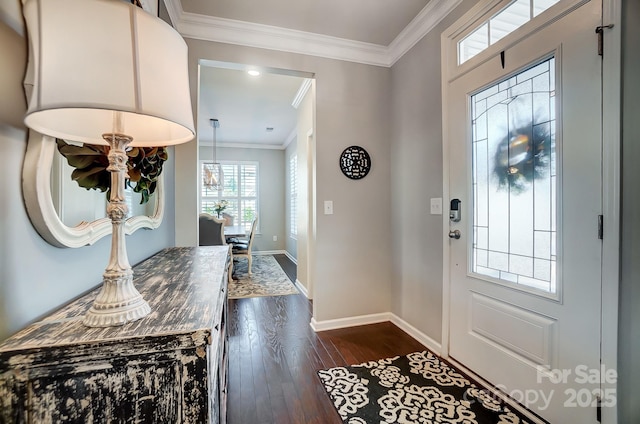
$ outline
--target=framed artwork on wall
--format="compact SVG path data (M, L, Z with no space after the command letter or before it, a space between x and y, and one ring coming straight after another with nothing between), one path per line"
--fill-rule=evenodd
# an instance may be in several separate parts
M341 170L346 177L355 180L364 178L369 172L371 168L371 159L368 153L363 147L353 145L348 147L341 153L339 162Z

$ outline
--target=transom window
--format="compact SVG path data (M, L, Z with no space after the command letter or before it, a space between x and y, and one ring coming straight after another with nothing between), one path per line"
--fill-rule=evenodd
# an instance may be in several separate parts
M224 185L222 190L212 190L203 185L201 191L201 212L208 213L216 216L215 204L221 200L225 200L229 203L223 212L233 216L233 223L244 227L246 231L250 231L253 220L258 214L259 197L258 182L259 171L257 162L221 162L224 176ZM212 162L203 161L201 164L201 172L204 173L204 166Z
M480 24L477 28L458 43L458 64L462 64L517 29L561 0L514 0L507 5L492 17Z

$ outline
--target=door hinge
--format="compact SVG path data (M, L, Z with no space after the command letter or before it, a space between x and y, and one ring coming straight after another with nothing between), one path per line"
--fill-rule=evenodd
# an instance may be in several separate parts
M610 29L614 27L613 23L608 25L600 26L596 27L595 32L597 34L598 40L598 55L602 56L603 54L603 32L605 28Z
M603 240L603 215L598 215L598 239Z

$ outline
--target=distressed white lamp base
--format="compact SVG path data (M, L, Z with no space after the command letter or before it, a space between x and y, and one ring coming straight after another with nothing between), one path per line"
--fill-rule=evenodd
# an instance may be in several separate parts
M92 306L85 316L83 322L86 326L93 327L104 327L124 325L129 322L143 318L151 312L149 305L142 297L133 284L133 273L129 271L129 275L123 278L117 277L112 279L107 277L106 272L104 278L102 288Z
M132 141L131 137L120 134L104 134L103 138L110 144L110 150L108 155L109 163L107 170L111 172L110 198L106 213L112 222L112 232L111 255L109 263L103 276L103 285L93 305L84 317L83 323L90 327L105 327L122 325L143 318L151 312L150 307L133 285L133 272L127 257L124 228L124 223L127 218L128 210L124 196L124 189L128 158L125 150Z

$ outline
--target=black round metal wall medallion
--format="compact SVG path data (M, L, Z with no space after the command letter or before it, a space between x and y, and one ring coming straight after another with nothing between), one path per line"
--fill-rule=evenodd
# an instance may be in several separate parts
M343 151L340 157L340 166L341 170L346 177L356 180L364 178L369 172L371 168L371 158L365 149L359 146L350 146Z

